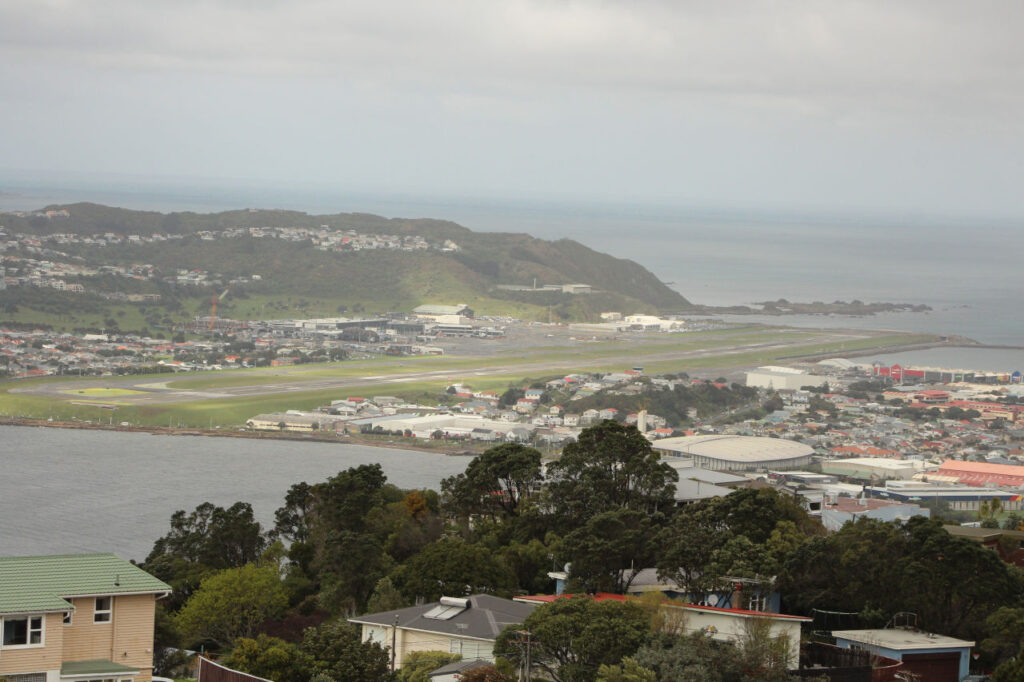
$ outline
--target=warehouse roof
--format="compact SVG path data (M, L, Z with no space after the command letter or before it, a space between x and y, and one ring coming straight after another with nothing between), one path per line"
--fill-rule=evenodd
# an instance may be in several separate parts
M702 436L688 436L659 440L654 445L655 449L670 451L674 453L747 463L767 462L811 456L814 451L810 446L790 440L775 438L726 435L704 435Z
M112 554L85 554L81 555L65 555L0 558L0 613L63 612L71 610L72 606L65 598L73 597L130 594L165 593L171 590L169 586L136 566Z

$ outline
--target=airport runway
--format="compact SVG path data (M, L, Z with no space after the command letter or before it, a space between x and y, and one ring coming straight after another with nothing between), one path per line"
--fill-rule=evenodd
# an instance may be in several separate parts
M803 336L798 344L779 342L745 343L701 349L654 352L639 346L635 352L624 350L618 354L595 357L582 357L575 361L561 357L557 359L501 358L479 358L481 366L473 368L454 368L372 374L375 365L367 363L367 376L307 378L311 368L307 365L292 366L261 373L268 380L258 384L201 389L177 388L169 385L186 378L211 376L209 372L173 375L162 381L149 377L110 377L101 382L77 380L49 383L12 389L12 392L42 395L93 404L106 402L121 405L150 405L214 399L229 399L264 395L373 387L384 394L388 385L434 380L463 381L470 382L476 377L500 375L538 375L577 371L619 365L629 367L633 365L679 361L679 371L687 371L686 361L719 356L723 362L715 368L700 368L702 374L736 373L746 367L728 363L729 356L761 351L772 351L792 348L794 352L814 352L816 345L868 338L878 333L846 330L822 330L813 336ZM87 387L131 390L135 393L107 397L70 394Z

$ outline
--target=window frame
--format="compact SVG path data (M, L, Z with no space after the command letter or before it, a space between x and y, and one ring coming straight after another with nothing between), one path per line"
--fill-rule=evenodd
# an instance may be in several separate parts
M45 614L9 614L0 618L0 649L17 649L40 648L45 646L45 639L46 619ZM27 641L23 644L5 644L3 634L9 621L18 621L23 620L27 621L25 635ZM38 632L39 636L39 642L35 643L31 642L33 632ZM32 628L32 622L36 618L39 622L39 628Z
M112 623L113 617L113 606L114 608L113 596L105 596L101 597L95 597L93 607L93 624L106 625ZM104 609L99 609L99 602L102 600L108 600L109 602L108 608ZM106 619L99 619L99 616L102 616L105 615Z

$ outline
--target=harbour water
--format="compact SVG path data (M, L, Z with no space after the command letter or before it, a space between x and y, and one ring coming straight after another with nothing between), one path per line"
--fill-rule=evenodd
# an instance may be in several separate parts
M316 483L356 465L380 463L390 482L403 488L438 488L441 479L462 472L469 461L468 457L355 445L214 437L172 436L106 431L88 431L53 428L0 426L0 556L90 552L113 552L125 558L143 560L157 538L168 532L170 515L181 508L190 511L205 501L226 507L237 501L250 502L260 523L270 527L290 485L302 481Z

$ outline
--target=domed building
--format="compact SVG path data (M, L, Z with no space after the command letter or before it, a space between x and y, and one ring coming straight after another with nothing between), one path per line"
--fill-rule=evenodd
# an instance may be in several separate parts
M663 455L692 458L695 466L718 471L745 471L802 469L811 463L814 452L810 446L795 441L773 438L730 435L703 435L671 438L656 441L653 445L654 449Z

